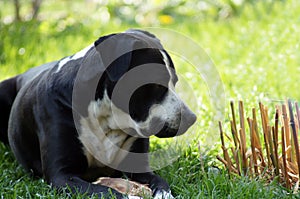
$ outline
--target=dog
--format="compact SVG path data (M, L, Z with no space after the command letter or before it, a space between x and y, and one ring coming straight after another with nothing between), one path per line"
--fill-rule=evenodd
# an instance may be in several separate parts
M117 198L134 198L109 189L108 187L92 184L93 180L101 176L118 177L123 176L143 184L148 184L153 191L153 198L173 198L169 186L166 181L150 170L148 153L149 147L149 137L153 135L160 138L172 137L183 134L196 120L196 116L178 96L173 88L178 80L172 59L160 42L153 34L142 30L131 29L124 32L112 34L101 37L91 45L71 56L30 69L24 73L0 82L0 140L9 145L17 161L27 170L37 176L43 177L49 184L58 189L68 187L71 192L79 192L91 195L105 196L109 193L113 193Z

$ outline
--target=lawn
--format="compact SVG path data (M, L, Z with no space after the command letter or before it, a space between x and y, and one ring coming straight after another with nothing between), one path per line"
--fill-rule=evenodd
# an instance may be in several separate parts
M180 156L170 165L155 171L168 181L176 198L295 198L299 197L275 183L268 185L262 181L251 180L246 177L236 177L229 179L222 165L216 160L215 155L220 152L219 137L216 118L228 121L229 100L243 100L247 110L257 105L260 100L270 107L282 102L288 98L300 100L300 93L298 87L300 68L300 1L294 1L273 1L273 3L252 3L245 4L238 14L219 19L208 17L198 21L190 18L174 18L168 21L167 15L162 17L160 23L154 26L174 30L196 42L202 50L201 55L205 59L209 59L221 78L222 87L226 97L219 96L225 107L218 109L213 102L214 90L202 74L191 72L192 68L190 62L178 58L173 54L178 73L191 84L194 96L191 100L187 99L188 103L193 106L198 116L197 125L183 138L194 137L188 144L181 143L178 151ZM99 10L103 13L103 8L87 5L85 9L79 9L83 6L80 0L73 3L66 1L57 2L48 0L43 6L41 12L41 21L30 21L14 23L9 23L9 17L12 13L12 7L8 0L0 2L0 61L0 80L4 79L25 71L31 67L67 56L74 53L88 45L100 36L109 33L123 31L129 28L142 28L152 25L123 20L112 16L109 21L98 20ZM36 179L25 172L17 163L8 147L0 143L0 198L66 198L68 194L59 194L49 186L41 179ZM163 149L175 140L160 141L154 138L151 150ZM181 95L186 96L184 86L178 88ZM78 195L71 198L84 198L84 196ZM215 117L216 113L222 116ZM198 142L201 146L199 152Z

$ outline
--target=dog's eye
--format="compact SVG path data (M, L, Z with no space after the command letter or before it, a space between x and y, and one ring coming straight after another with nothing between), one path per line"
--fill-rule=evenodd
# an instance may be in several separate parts
M169 89L161 85L155 84L146 84L136 90L133 94L130 100L129 110L130 112L131 117L137 121L142 121L146 119L148 115L150 107L154 104L158 104L162 102L165 96Z

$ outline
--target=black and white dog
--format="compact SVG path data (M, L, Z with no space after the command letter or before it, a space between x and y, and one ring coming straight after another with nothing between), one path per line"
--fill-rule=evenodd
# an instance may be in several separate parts
M158 176L153 173L149 167L148 151L149 147L149 136L154 135L158 137L173 137L184 133L195 121L196 117L175 93L174 89L177 79L172 60L155 36L147 32L138 30L129 30L123 33L113 34L101 37L91 45L74 55L30 69L25 73L4 81L0 83L0 140L9 144L16 158L24 167L35 175L43 177L56 188L69 187L73 191L104 196L110 192L107 187L90 183L100 176L120 177L124 175L130 179L144 184L148 184L154 192L154 198L172 198L168 184ZM125 196L112 189L117 198L135 198L130 196Z

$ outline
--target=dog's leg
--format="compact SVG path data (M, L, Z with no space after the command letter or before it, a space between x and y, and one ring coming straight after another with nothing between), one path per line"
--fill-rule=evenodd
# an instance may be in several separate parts
M82 146L78 138L78 134L74 124L64 118L71 118L69 114L73 113L66 110L65 112L56 112L51 114L56 116L54 117L48 115L47 122L44 122L42 127L46 133L41 133L40 138L40 147L43 169L43 173L48 183L59 189L65 187L69 187L72 193L85 193L89 195L108 196L112 193L116 198L120 199L127 198L120 193L114 190L109 190L109 188L104 186L96 185L82 179L81 176L83 177L88 168L88 163L83 151ZM46 119L47 115L44 115L44 112L52 111L50 110L39 113L42 120ZM54 106L49 106L53 109ZM42 121L38 122L42 124ZM61 115L66 114L68 115Z
M45 178L47 182L57 188L70 187L72 192L77 193L77 191L91 195L105 196L110 193L115 194L117 199L125 198L122 194L114 190L109 191L109 187L94 185L81 179L80 176L84 176L88 168L87 159L83 152L82 145L79 140L77 131L73 120L72 110L66 108L61 112L61 106L46 93L41 90L32 90L22 89L15 100L11 110L11 114L8 129L9 132L8 137L11 148L16 158L26 169L34 172L34 174L41 175ZM41 98L46 100L35 101L37 95L48 95ZM31 85L27 85L29 89Z
M74 193L79 193L88 194L89 196L94 195L101 197L108 198L112 198L110 197L114 196L118 199L123 199L127 198L127 197L112 189L109 190L109 188L105 186L98 185L92 184L83 180L79 177L68 174L68 175L63 174L52 178L51 182L52 186L53 186L59 190L61 190L61 188L68 187Z
M17 93L16 88L16 78L11 78L0 83L0 141L4 142L4 143L8 144L8 122L11 109L13 103L15 99Z
M171 194L170 188L167 182L163 179L157 175L156 175L152 172L139 173L135 173L125 172L124 174L130 179L134 181L138 182L142 184L146 184L150 187L153 192L154 199L172 199L173 197ZM149 169L149 159L148 155L141 159L135 159L126 157L121 164L136 166L137 166L139 171L142 168ZM148 138L144 139L140 138L134 144L131 148L131 152L135 153L139 153L148 154L149 148L149 140ZM134 162L134 165L132 165L132 162Z
M154 199L171 199L175 198L171 195L171 192L168 183L160 177L151 172L147 172L149 173L141 173L131 174L129 175L127 174L129 178L142 184L148 184L149 186L152 190L154 194L153 195Z

